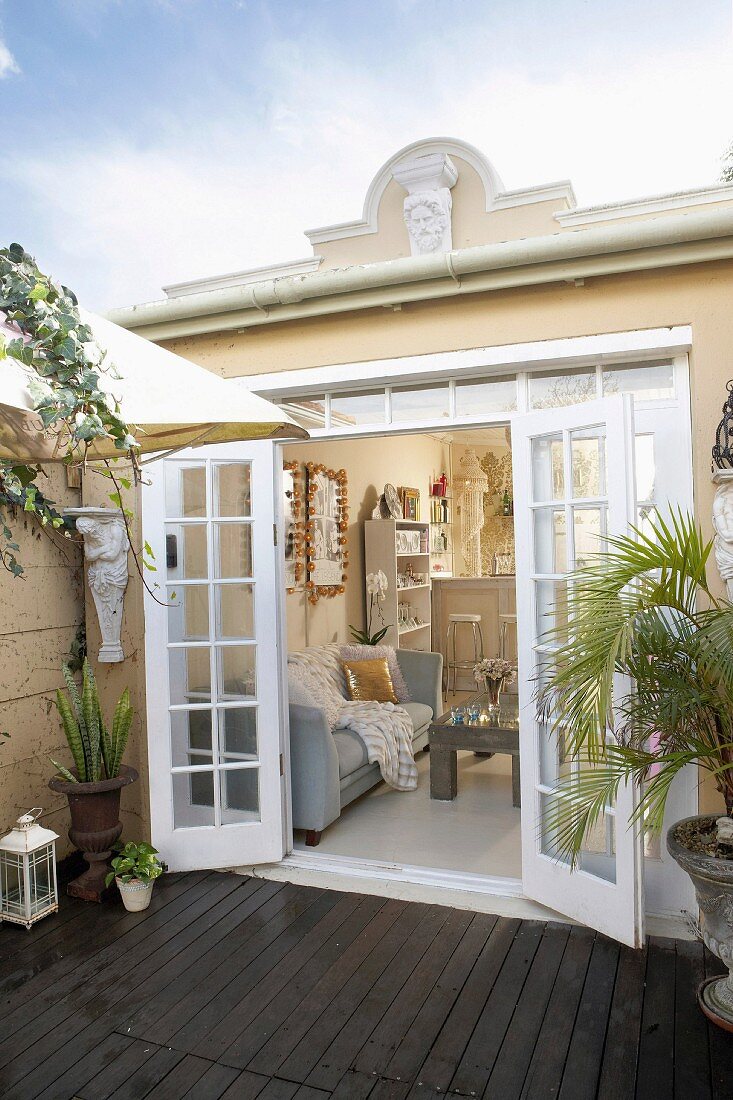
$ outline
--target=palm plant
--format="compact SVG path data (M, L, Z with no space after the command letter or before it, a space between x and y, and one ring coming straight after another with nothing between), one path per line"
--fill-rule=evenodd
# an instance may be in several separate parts
M670 786L681 769L694 764L712 773L729 817L733 815L733 605L713 595L706 580L706 566L714 543L705 541L693 518L680 512L668 519L648 518L646 531L636 530L630 536L608 537L604 551L569 577L564 620L570 625L548 633L544 640L554 647L537 693L539 715L561 741L565 755L577 762L575 773L560 781L544 822L559 855L576 862L584 841L608 805L613 805L621 783L636 783L641 794L631 824L643 822L645 829L660 830ZM627 690L617 691L619 673Z
M56 703L66 738L73 757L76 774L50 758L61 778L69 782L97 782L104 777L110 779L118 776L130 729L133 713L128 688L124 691L115 708L111 729L107 728L102 715L96 682L90 664L85 660L83 665L81 695L67 664L62 669L69 695L57 690Z

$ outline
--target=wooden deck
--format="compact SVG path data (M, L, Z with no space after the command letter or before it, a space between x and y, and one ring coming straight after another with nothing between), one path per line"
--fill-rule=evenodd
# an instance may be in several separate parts
M708 1026L696 1007L695 989L705 972L721 968L697 943L652 939L644 952L631 952L583 928L511 919L355 894L343 894L224 874L204 872L167 876L157 884L149 911L127 915L118 900L99 907L64 898L61 911L29 932L4 924L0 930L0 1096L5 1100L45 1098L192 1100L320 1100L392 1100L449 1095L496 1098L636 1100L730 1100L733 1037Z

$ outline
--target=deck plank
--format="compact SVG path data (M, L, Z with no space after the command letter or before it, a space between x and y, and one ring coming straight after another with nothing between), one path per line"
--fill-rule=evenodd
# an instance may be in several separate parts
M547 924L518 999L516 1007L498 1052L484 1095L487 1100L516 1100L520 1097L540 1029L544 1019L570 933L569 927L559 924Z
M600 1074L603 1053L620 953L619 945L600 935L595 939L584 986L568 1050L558 1100L585 1100L596 1095Z
M555 1100L559 1092L567 1054L570 1044L595 939L594 934L586 928L572 927L545 1016L540 1030L521 1094L522 1100Z
M451 955L417 1015L397 1047L382 1076L397 1080L414 1080L462 990L496 923L494 916L481 913L475 914L460 942Z
M297 1013L282 1024L247 1066L253 1071L262 1073L276 1072L299 1043L308 1030L328 1007L351 977L404 911L406 903L389 899L377 912L357 938L309 993L299 1007Z
M705 967L703 946L701 942L678 941L676 945L675 977L674 1040L674 1100L687 1100L699 1091L706 1095L711 1094L710 1057L707 1022L690 991L696 989L705 976Z
M669 1100L674 1094L675 973L676 954L674 940L652 937L649 941L647 967L636 1085L636 1096L641 1100Z
M597 1100L615 1100L620 1095L634 1096L636 1078L647 959L646 946L641 950L635 950L625 947L621 949L604 1050Z
M250 1062L282 1024L294 1014L307 994L341 957L385 903L383 898L368 897L361 900L341 924L337 925L297 972L285 983L276 996L257 1010L258 986L253 992L255 1016L251 1016L252 1006L246 1006L242 1017L243 1027L237 1022L236 1037L220 1056L219 1061L242 1069Z
M468 978L419 1072L417 1082L413 1091L417 1096L420 1090L430 1090L443 1093L448 1090L458 1062L471 1036L513 941L520 927L520 921L515 919L496 918L495 924Z
M488 997L468 1043L458 1064L450 1086L451 1090L469 1095L482 1096L486 1088L505 1035L525 981L543 937L544 927L540 922L523 922L513 940L500 971Z
M332 1090L337 1087L359 1051L399 992L446 921L449 911L443 907L431 906L425 914L411 939L408 949L401 951L396 961L385 969L380 977L368 991L361 1005L343 1025L315 1065L307 1079L307 1083L322 1089Z
M472 920L472 913L456 910L451 912L440 933L433 941L401 991L356 1057L352 1067L368 1075L384 1073L389 1062L420 1010L451 955L458 946Z
M96 907L65 898L58 923L19 936L13 928L0 965L0 1005L6 1007L0 1034L2 1100L245 1100L249 1097L267 1100L412 1100L473 1095L499 1100L729 1100L733 1037L708 1023L696 1007L696 986L704 974L721 973L721 963L697 943L652 939L644 951L629 951L590 930L211 872L166 877L157 885L149 911L127 915L116 900Z

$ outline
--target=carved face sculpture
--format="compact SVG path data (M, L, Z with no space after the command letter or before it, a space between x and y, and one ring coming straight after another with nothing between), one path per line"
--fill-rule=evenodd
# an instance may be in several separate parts
M83 535L84 539L98 545L103 541L103 533L98 522L90 518L82 517L77 519L76 526L77 531Z
M420 253L429 253L439 250L442 246L444 235L449 223L448 215L437 200L425 195L410 196L405 202L404 211L404 218L406 226Z

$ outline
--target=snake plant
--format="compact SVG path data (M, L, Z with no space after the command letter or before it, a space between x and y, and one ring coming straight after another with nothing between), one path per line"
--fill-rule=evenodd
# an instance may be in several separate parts
M97 782L104 778L114 778L118 776L122 758L129 734L133 713L128 688L124 691L115 708L111 729L107 728L101 710L97 685L90 664L85 660L83 665L81 694L68 666L64 665L62 670L69 694L56 690L56 703L64 731L74 762L75 774L51 758L61 778L69 782Z

